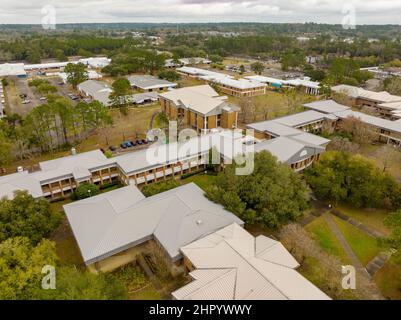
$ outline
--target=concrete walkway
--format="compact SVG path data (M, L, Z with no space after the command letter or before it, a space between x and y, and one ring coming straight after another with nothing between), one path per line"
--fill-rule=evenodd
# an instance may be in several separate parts
M332 214L333 214L339 218L351 224L357 228L370 236L374 238L384 237L384 235L378 231L371 228L358 221L351 218L336 209L332 209Z
M391 252L380 252L375 258L370 261L366 267L367 271L370 275L372 277L374 276L377 271L379 271L390 258L391 256Z
M370 276L366 269L362 264L346 240L336 224L333 219L332 215L328 213L324 213L323 216L327 222L331 230L335 236L338 241L339 241L350 260L352 265L359 271L359 273L369 278L370 280Z

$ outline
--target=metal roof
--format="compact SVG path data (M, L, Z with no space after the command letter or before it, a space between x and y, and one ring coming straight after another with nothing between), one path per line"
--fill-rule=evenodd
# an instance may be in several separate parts
M131 86L134 86L144 90L156 89L161 88L171 88L177 86L177 83L173 83L163 79L160 79L150 75L132 75L128 77L129 83L130 81Z
M173 297L180 300L220 300L224 299L233 300L258 299L269 300L277 299L306 300L326 300L330 298L295 270L299 265L281 243L263 236L254 237L234 222L225 228L189 244L180 249L196 269L190 273L194 281L172 293Z
M31 176L27 171L23 171L25 172L16 173L0 177L0 198L6 197L11 200L14 198L14 192L18 190L24 191L28 191L34 198L38 198L43 196L42 190L39 181Z
M63 206L86 265L115 254L127 248L144 242L155 237L173 261L181 257L179 251L180 247L235 222L243 225L241 220L221 206L208 200L200 188L192 183L156 195L145 199L136 186L129 186Z
M309 103L302 105L306 108L325 113L332 113L339 112L351 109L350 107L343 105L342 105L338 103L333 100L323 100L321 101L317 101L310 103Z

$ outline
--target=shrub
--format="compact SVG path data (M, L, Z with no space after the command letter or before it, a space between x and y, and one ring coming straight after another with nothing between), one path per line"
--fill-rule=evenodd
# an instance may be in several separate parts
M79 200L98 195L99 193L100 195L100 189L97 185L89 183L84 183L77 187L73 194L73 200Z

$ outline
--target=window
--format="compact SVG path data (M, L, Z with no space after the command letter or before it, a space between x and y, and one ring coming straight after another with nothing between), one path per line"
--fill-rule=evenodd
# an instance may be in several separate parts
M221 114L218 114L217 117L217 127L220 127L221 125Z

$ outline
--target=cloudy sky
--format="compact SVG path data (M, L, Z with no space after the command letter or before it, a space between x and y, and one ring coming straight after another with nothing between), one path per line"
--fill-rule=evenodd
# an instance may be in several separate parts
M342 23L345 16L355 10L356 24L401 24L401 0L262 0L62 0L0 0L0 24L17 23L30 23L41 24L43 19L54 9L57 23L98 22L224 22L234 21L249 22L301 22Z

